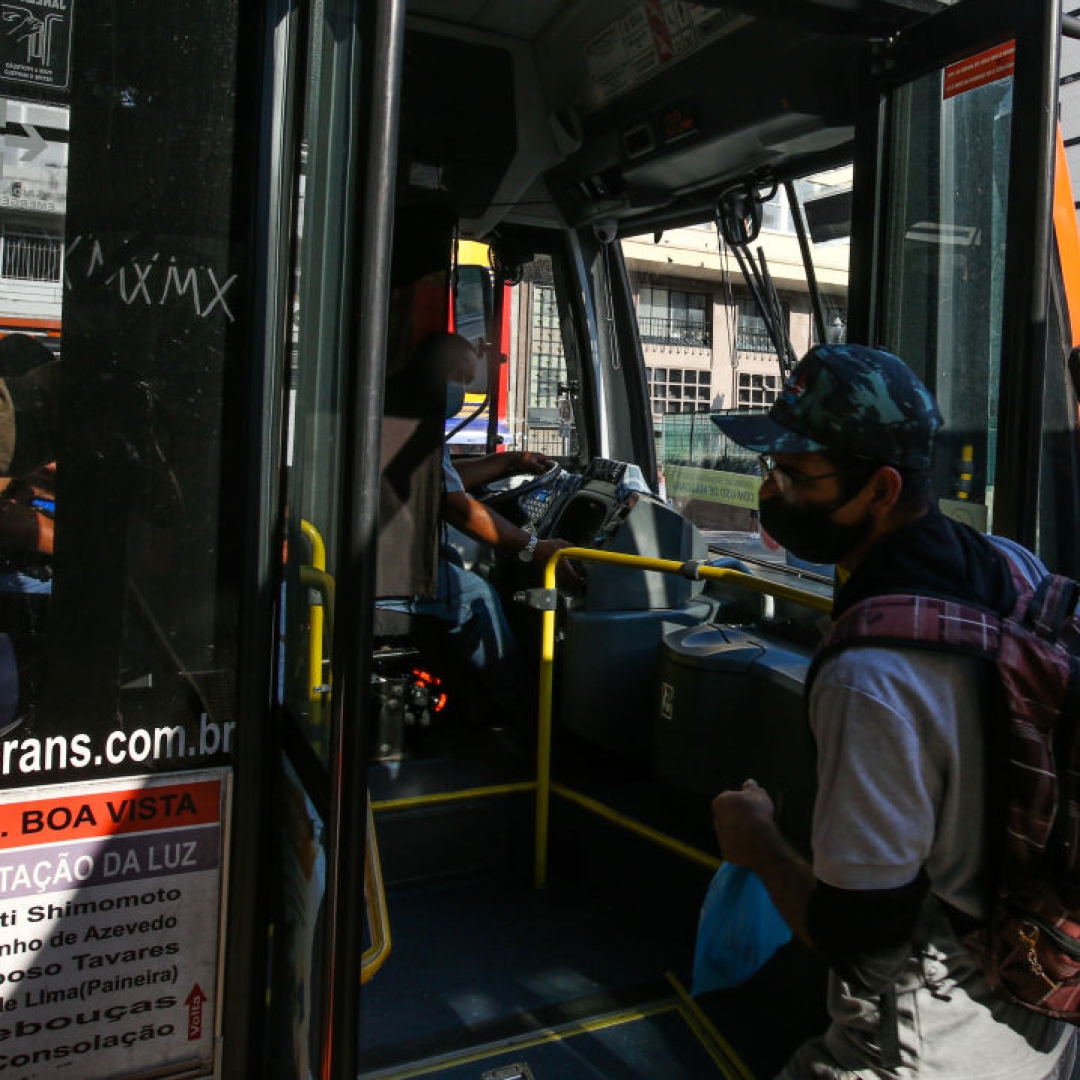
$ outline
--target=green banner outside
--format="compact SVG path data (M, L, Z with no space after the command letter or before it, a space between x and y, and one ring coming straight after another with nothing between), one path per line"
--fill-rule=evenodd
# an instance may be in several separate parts
M758 492L761 483L760 476L734 473L688 466L672 466L665 466L665 477L668 496L672 498L694 499L751 509L756 509L758 505Z

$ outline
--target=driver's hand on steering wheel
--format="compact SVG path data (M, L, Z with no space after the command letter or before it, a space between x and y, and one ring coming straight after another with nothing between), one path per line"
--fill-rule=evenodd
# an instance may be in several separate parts
M585 586L585 578L578 568L572 561L564 559L559 561L556 572L559 585L577 592ZM569 541L556 538L551 538L538 541L535 551L534 557L541 565L545 564L558 549L573 546Z
M540 475L557 465L556 461L539 452L523 450L524 451L511 451L505 454L508 475L527 473L535 475Z

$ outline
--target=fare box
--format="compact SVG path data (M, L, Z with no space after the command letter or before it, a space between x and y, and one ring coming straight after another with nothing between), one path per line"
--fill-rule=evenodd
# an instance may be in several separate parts
M116 1076L171 1075L174 1068L186 1075L213 1075L229 780L228 768L21 789L0 795L0 1069L25 1077L53 1075L58 1069L78 1080L105 1080Z

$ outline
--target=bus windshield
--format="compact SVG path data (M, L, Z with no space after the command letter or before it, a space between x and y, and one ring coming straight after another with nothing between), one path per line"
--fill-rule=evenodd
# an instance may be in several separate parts
M710 544L752 559L801 565L760 529L757 519L757 492L760 481L756 455L732 443L710 419L730 411L765 411L776 399L792 357L802 356L814 343L846 340L851 170L850 165L797 179L792 185L754 191L761 228L754 241L735 247L715 220L654 234L629 237L621 241L635 299L663 497L702 530Z

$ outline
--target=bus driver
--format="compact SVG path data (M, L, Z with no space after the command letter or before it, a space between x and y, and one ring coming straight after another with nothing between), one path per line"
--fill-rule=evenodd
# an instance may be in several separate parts
M497 592L485 578L463 566L456 550L444 541L440 548L436 596L405 601L380 601L380 606L433 617L446 625L454 649L477 675L497 708L499 722L511 725L531 721L536 707L533 692L522 692L533 683L518 650ZM535 451L509 451L477 457L451 457L448 445L443 444L443 521L483 544L542 563L569 542L559 539L542 539L516 525L468 493L496 479L517 474L542 474L555 463ZM410 370L446 372L446 417L456 416L463 403L466 387L475 379L478 357L472 345L460 335L440 330L421 340L410 362ZM563 564L562 571L571 578L573 570Z

